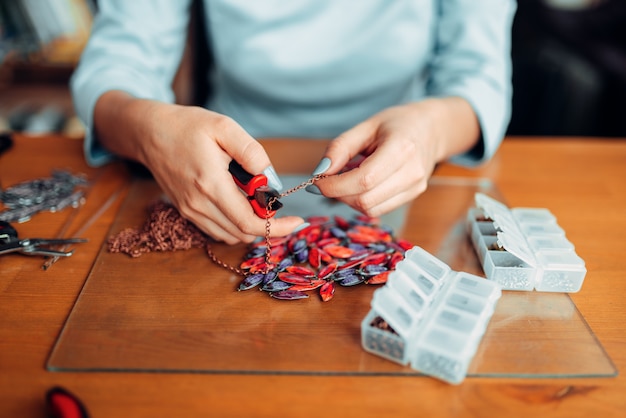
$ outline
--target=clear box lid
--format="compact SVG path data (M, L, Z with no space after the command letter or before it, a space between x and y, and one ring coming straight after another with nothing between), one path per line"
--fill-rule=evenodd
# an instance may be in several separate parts
M497 234L499 244L506 250L531 266L536 267L537 262L533 252L530 248L522 231L516 221L511 211L507 206L484 194L480 193L475 193L475 201L478 207L482 209L494 222L497 226L499 230Z
M572 269L579 270L585 268L585 261L574 252L570 251L542 251L537 254L537 258L541 263L544 268L557 269Z
M510 234L514 234L523 237L523 233L510 210L507 206L481 193L476 193L475 200L478 207L482 209L489 218L492 219L496 228L501 231L505 231Z
M401 265L406 261L410 261L426 274L439 283L451 270L449 266L434 256L418 246L415 246L405 253L405 259L397 265Z
M498 241L504 249L533 267L537 267L537 261L533 252L526 241L523 236L519 236L515 234L510 234L506 232L498 232L497 235Z
M420 311L411 306L408 302L391 287L385 285L374 292L371 303L371 307L400 335L404 338L408 338L410 331L413 327L421 318Z
M534 236L565 236L565 232L558 224L554 223L526 223L521 226L521 229L527 237Z
M488 280L482 277L465 272L457 272L456 279L456 288L464 291L473 294L491 301L499 299L501 296L501 286L496 282Z
M391 273L388 278L387 285L394 289L397 294L401 295L414 310L416 312L421 312L429 305L430 301L427 295L425 295L419 287L415 285L415 284L407 274L403 271L397 269Z
M549 210L545 208L535 208L518 207L514 208L511 208L511 211L516 220L521 223L556 223L556 216Z
M451 269L448 265L418 246L414 246L405 253L405 258L396 265L396 270L390 274L387 284L374 292L371 304L372 308L380 314L398 334L406 338L416 324L420 322L427 307L436 297Z
M475 200L476 206L480 208L484 211L486 215L492 219L492 214L500 212L509 212L509 208L507 206L483 193L477 192L479 193L475 193Z
M573 244L563 236L532 236L527 238L527 241L532 248L536 251L549 250L558 250L562 251L566 250L573 251L575 248Z
M419 349L429 349L435 353L464 361L467 361L475 351L479 340L475 339L468 340L466 336L433 324L431 324L428 328L424 330L423 336L420 340L418 350L413 354L419 355ZM419 363L415 357L409 360L414 365Z

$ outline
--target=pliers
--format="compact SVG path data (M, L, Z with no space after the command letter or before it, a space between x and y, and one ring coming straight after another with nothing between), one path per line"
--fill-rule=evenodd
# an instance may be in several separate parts
M61 256L67 257L72 255L73 251L66 252L52 249L47 247L87 242L87 240L79 238L57 239L31 238L19 239L17 232L8 222L0 221L0 255L16 252L19 252L28 255Z
M277 199L280 198L280 193L274 189L268 186L268 179L264 174L254 175L249 173L236 161L232 160L229 165L229 171L238 187L245 193L256 215L265 219L267 215L271 218L284 205Z

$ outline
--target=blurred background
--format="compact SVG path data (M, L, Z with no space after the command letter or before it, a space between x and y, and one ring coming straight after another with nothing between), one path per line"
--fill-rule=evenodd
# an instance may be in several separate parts
M626 137L626 0L518 0L518 11L515 18L512 37L513 81L514 90L512 119L506 135L575 136ZM0 0L0 131L23 131L31 134L56 132L78 138L83 136L83 128L75 118L68 88L68 81L87 40L97 4L96 0ZM197 101L198 93L207 87L195 83L194 75L208 64L206 58L193 52L207 47L197 23L191 25L186 52L174 85L179 103L188 104Z

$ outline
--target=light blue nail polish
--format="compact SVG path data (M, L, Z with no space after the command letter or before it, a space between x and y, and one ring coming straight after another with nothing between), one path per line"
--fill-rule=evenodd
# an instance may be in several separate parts
M294 233L298 232L310 226L310 223L306 222L304 222L296 227L296 228L291 232Z
M318 195L322 195L322 193L319 188L315 185L312 184L307 186L306 185L305 189L307 192Z
M331 165L331 161L328 157L324 157L320 162L313 172L312 175L313 176L319 175L324 173L329 169Z
M267 178L268 182L268 186L276 190L276 191L280 191L283 189L283 185L276 172L273 166L268 166L263 172L263 173Z

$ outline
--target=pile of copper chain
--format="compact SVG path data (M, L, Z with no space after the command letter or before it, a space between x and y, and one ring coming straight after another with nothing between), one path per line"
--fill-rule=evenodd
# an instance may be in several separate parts
M127 228L108 239L108 248L111 253L124 253L132 257L138 257L148 252L186 250L192 248L205 246L209 238L190 222L181 216L177 209L170 204L163 201L158 201L148 206L149 216L141 229Z

